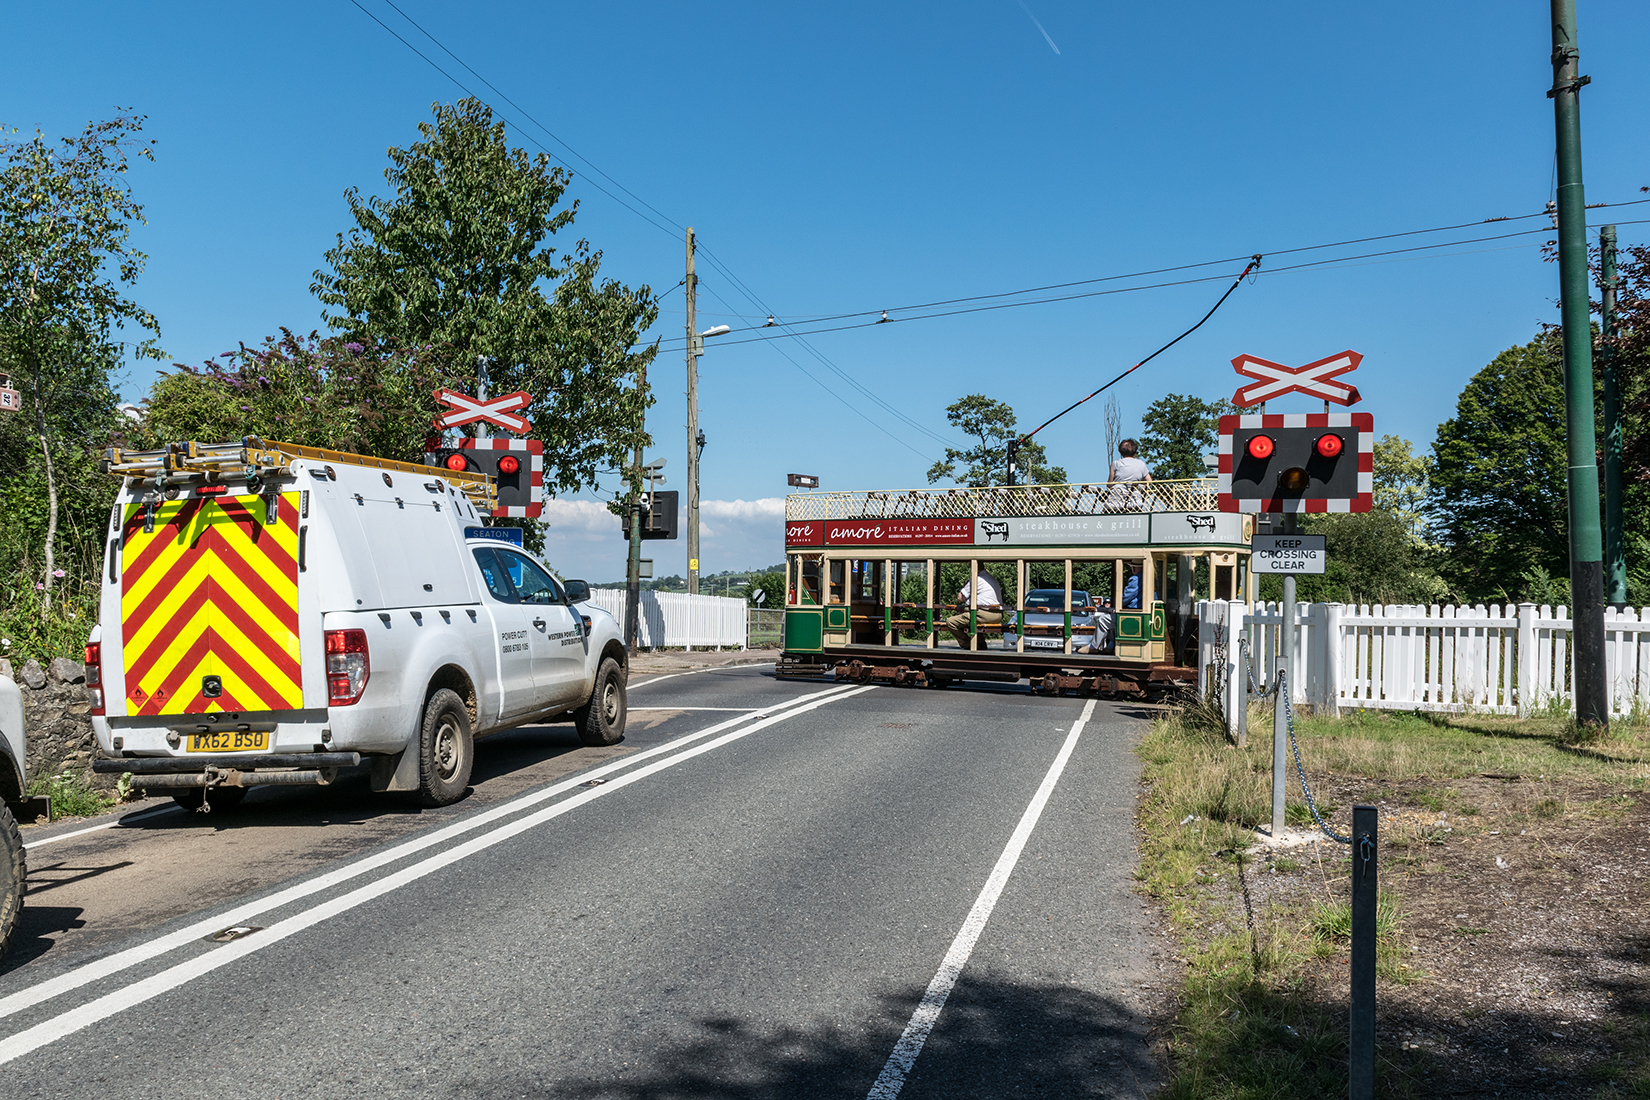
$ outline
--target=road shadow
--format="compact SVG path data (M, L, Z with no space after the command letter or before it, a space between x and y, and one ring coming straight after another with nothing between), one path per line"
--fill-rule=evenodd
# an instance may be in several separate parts
M73 906L41 906L26 902L21 912L9 946L0 961L0 975L7 974L43 956L54 947L54 937L64 932L84 928L86 923L82 918L83 908Z
M1145 1100L1161 1079L1149 1049L1151 1024L1115 999L1062 985L984 979L963 981L954 992L899 1095L902 1100L949 1097L1094 1097ZM711 1015L692 1022L692 1037L657 1049L614 1050L614 1071L599 1077L558 1077L552 1064L540 1072L454 1082L452 1096L497 1095L594 1100L790 1100L813 1097L864 1097L873 1085L921 996L921 989L885 997L879 1019L854 1029L825 1024L810 1030Z

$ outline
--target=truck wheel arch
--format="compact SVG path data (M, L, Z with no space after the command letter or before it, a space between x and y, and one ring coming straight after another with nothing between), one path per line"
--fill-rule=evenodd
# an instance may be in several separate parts
M602 661L610 658L616 661L628 679L629 672L628 661L628 654L623 644L616 640L611 640L604 647L600 656L594 665L599 669Z
M442 689L451 689L463 700L468 713L472 730L479 727L479 700L473 681L467 672L457 664L446 664L435 671L430 678L425 695L426 700Z

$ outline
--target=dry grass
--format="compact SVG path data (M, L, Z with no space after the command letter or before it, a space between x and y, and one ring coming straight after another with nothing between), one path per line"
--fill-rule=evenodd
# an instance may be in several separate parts
M1312 851L1250 856L1253 829L1270 817L1271 714L1251 713L1249 745L1240 750L1227 742L1207 715L1193 706L1183 716L1160 721L1140 746L1148 782L1139 817L1143 835L1139 887L1157 902L1179 941L1188 973L1171 1048L1171 1082L1164 1095L1176 1099L1342 1096L1346 1088L1344 1021L1339 1005L1325 1005L1319 973L1345 955L1347 855L1340 846L1320 844ZM1429 868L1463 833L1482 834L1491 815L1498 826L1621 819L1650 780L1650 729L1619 722L1607 736L1577 738L1571 721L1559 714L1532 720L1357 711L1343 718L1304 718L1296 724L1302 755L1314 785L1380 804L1385 866L1379 924L1379 979L1389 991L1425 980L1405 942L1404 902L1393 885L1404 870ZM1383 1035L1381 1096L1428 1096L1426 1083L1405 1073L1408 1045L1397 1051ZM1340 832L1349 827L1349 808L1330 806L1318 803ZM1304 804L1290 803L1291 822L1309 823ZM1286 878L1294 890L1257 889ZM1291 770L1289 794L1301 797Z

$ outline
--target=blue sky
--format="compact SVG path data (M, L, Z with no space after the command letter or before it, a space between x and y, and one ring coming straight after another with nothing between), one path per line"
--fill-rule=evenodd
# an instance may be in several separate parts
M398 0L404 10L532 116L664 215L661 230L577 179L578 233L603 251L609 276L663 290L682 278L684 225L764 304L785 318L874 310L1540 211L1552 192L1552 122L1547 5L1497 2L1363 5L1029 3L999 1L940 5L584 5ZM318 325L310 275L346 221L345 188L381 193L386 147L410 143L432 104L464 94L349 2L258 6L6 3L0 122L65 134L119 105L147 113L159 160L133 176L150 222L137 236L152 259L135 295L159 316L170 357L192 363L277 330ZM1351 347L1366 356L1354 380L1378 429L1428 444L1470 374L1556 316L1557 267L1541 262L1537 235L1303 272L1264 273L1300 259L1271 258L1205 327L1116 389L1131 431L1145 405L1167 391L1229 397L1239 352L1296 364ZM1004 399L1036 424L1195 321L1225 287L1207 283L816 335L810 346L915 424L949 438L943 407L969 391ZM701 365L704 499L730 502L702 563L709 572L777 560L772 504L790 470L819 474L827 489L917 486L943 444L860 395L794 340L783 349L825 387L765 343L712 343ZM1589 202L1637 200L1650 175L1641 119L1650 114L1650 6L1623 1L1580 4L1586 184ZM659 399L649 422L678 488L686 451L681 352L663 351L652 373ZM616 577L623 549L589 510L569 509L560 554L569 572ZM1040 436L1074 478L1103 476L1098 411L1072 415ZM701 260L701 328L765 315L723 272ZM381 0L360 3L475 88L478 84ZM1489 234L1465 232L1308 254L1307 260ZM573 157L483 88L479 89L528 137ZM667 296L660 331L680 337L681 291ZM1648 205L1590 213L1592 223L1650 218ZM682 542L655 545L660 572L681 570ZM126 393L140 397L150 371L133 369ZM1622 243L1643 243L1645 226L1622 224Z

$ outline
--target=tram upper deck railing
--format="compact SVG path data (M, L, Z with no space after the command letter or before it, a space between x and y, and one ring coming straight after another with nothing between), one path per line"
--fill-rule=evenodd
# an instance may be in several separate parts
M786 521L870 519L902 517L927 518L1021 517L1212 511L1217 508L1216 478L1056 485L1031 485L943 489L797 493L786 496Z

